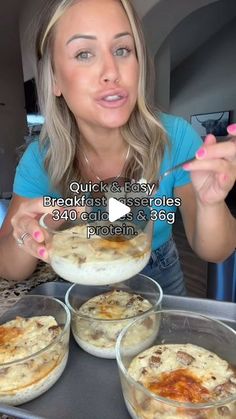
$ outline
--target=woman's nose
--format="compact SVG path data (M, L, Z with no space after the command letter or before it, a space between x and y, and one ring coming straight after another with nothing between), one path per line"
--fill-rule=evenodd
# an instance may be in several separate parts
M104 57L102 72L101 77L101 81L106 84L111 83L118 83L120 78L117 64L114 56L110 56L105 58Z

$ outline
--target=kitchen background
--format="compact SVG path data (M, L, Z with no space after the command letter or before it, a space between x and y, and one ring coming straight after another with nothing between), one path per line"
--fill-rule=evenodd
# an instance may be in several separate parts
M236 0L158 0L135 0L134 2L142 18L147 41L151 52L154 57L157 75L156 92L156 102L161 108L190 120L190 115L227 110L231 110L231 121L236 117L236 56L235 52L236 40ZM0 3L0 166L1 170L0 183L0 195L11 192L17 154L17 147L23 144L27 129L24 88L24 83L33 78L33 68L30 42L33 22L47 0L8 0Z

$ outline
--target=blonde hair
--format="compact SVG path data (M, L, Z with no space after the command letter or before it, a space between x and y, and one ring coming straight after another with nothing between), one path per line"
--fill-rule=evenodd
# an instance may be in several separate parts
M37 58L36 71L36 79L40 110L46 119L40 137L41 145L47 147L45 162L45 167L49 175L53 187L64 195L68 195L68 186L72 180L85 181L80 165L79 152L80 133L74 116L68 107L62 95L58 97L53 94L53 54L52 54L55 25L66 10L79 0L51 0L48 5L48 11L44 11L42 21L39 25L35 46ZM132 5L130 0L119 0L123 7L130 23L134 38L137 58L139 65L139 79L137 103L127 123L121 129L121 133L124 139L130 146L130 158L125 169L125 176L132 179L143 177L151 183L157 179L166 144L168 143L165 131L152 105L151 94L154 89L150 82L151 76L151 67L146 48L140 21Z

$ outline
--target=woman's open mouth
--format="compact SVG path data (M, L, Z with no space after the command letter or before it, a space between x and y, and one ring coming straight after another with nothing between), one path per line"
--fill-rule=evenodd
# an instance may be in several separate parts
M98 97L97 103L101 106L107 108L117 108L122 106L126 103L128 98L128 94L126 93L120 92L122 93L115 93L111 94L111 93L104 95L99 98Z

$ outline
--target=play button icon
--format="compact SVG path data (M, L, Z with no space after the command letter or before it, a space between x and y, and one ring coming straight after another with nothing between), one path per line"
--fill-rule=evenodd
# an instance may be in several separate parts
M120 202L114 198L109 198L108 203L109 222L113 222L124 216L130 212L131 211L130 207Z

